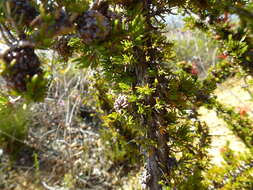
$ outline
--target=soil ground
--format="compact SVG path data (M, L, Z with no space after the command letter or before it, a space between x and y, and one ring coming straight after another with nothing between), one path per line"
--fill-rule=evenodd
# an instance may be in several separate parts
M220 149L225 146L228 141L229 147L236 152L243 152L247 151L246 147L238 137L234 135L232 131L228 128L226 123L221 119L217 117L216 112L212 110L208 110L204 108L200 108L199 113L201 114L200 119L206 122L209 127L210 133L212 136L212 141L211 148L209 152L212 157L212 162L215 164L221 165L223 160L220 153ZM248 113L252 118L252 112L249 108L253 105L251 96L243 87L245 86L245 82L241 79L236 79L232 78L234 79L230 79L218 87L216 91L215 90L215 95L217 95L217 99L224 104L230 106L234 107L239 113L239 109L248 108Z

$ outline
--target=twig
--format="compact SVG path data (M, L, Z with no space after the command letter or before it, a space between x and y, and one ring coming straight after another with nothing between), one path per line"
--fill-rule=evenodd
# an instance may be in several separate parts
M16 138L15 136L10 135L10 134L5 132L1 130L0 129L0 133L1 133L9 137L10 138L11 138L16 141L26 145L28 146L30 145L21 140Z
M5 34L5 32L3 28L2 29L2 25L0 25L0 30L1 34L5 41L9 46L12 46L12 44L9 40Z
M7 26L3 23L2 24L2 25L5 31L8 35L9 37L13 42L16 41L15 37L14 37Z
M48 186L45 182L42 182L42 185L48 190L56 190L56 188Z
M24 34L24 33L20 31L16 23L12 17L11 14L10 2L8 1L7 0L6 5L7 14L6 14L8 19L9 19L12 25L12 26L16 31L19 37L23 36Z

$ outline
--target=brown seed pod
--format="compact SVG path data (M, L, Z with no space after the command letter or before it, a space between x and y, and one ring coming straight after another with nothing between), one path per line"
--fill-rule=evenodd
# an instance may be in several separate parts
M8 86L20 92L23 92L27 90L27 82L31 80L34 75L38 74L38 75L42 73L42 69L40 67L41 64L38 57L37 56L34 51L34 48L28 43L23 43L23 45L21 46L14 46L5 51L3 55L2 56L4 66L3 68L2 75L3 77L6 81Z
M77 18L75 22L76 22L77 25L76 28L81 38L83 39L84 43L90 43L95 40L104 40L109 33L111 28L109 22L108 18L99 12L95 10L90 10L88 11L87 11Z

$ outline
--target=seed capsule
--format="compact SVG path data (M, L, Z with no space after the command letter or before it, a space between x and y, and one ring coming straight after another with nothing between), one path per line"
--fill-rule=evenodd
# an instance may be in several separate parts
M90 10L88 11L87 11L77 18L76 21L77 26L76 27L79 34L85 43L90 43L95 40L104 40L108 34L109 34L110 30L109 20L99 12L95 10Z
M3 78L6 80L8 86L20 92L23 92L27 90L27 82L31 80L34 75L42 73L42 69L40 67L41 64L37 56L34 51L33 47L27 46L23 47L19 47L11 48L6 51L3 56L4 65L2 73Z

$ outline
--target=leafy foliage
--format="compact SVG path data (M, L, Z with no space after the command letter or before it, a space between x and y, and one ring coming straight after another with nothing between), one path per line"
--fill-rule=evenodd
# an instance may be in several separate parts
M253 168L252 159L251 155L245 154L237 155L227 146L221 149L223 155L224 161L222 166L214 166L210 169L206 175L205 185L207 185L212 189L223 189L227 190L232 189L251 189L253 184L252 183L252 166Z
M37 101L42 100L46 91L47 81L38 58L34 49L57 49L59 54L66 55L64 62L72 57L78 68L88 68L94 70L90 86L94 88L94 97L104 128L101 133L108 146L114 153L108 153L109 157L118 164L126 162L130 164L140 163L143 159L146 163L146 177L142 184L149 189L158 190L163 188L172 189L205 189L203 172L208 169L208 162L207 149L210 143L207 126L198 120L197 110L200 106L205 105L210 108L216 108L217 112L227 121L232 129L245 143L248 147L252 146L251 134L248 119L243 119L230 108L225 108L216 102L212 95L218 84L222 82L242 68L252 75L252 28L251 17L252 3L244 0L232 1L200 0L188 1L184 0L176 1L167 0L163 1L116 0L92 1L76 0L52 1L4 0L1 5L1 11L0 30L9 50L2 56L3 62L2 76L10 83L14 92L29 100ZM220 42L219 64L211 67L208 76L199 81L197 66L185 61L179 62L175 58L173 43L163 34L166 28L163 21L166 14L171 14L174 8L184 14L196 15L187 19L189 27L197 27L211 35ZM18 138L24 138L27 124L21 108L14 114L9 114L12 107L7 107L1 110L4 117L0 125L6 133L16 134ZM228 14L235 14L239 16L240 24L234 23L228 18ZM58 38L68 39L63 46L54 46ZM28 47L32 55L22 54L21 50ZM231 188L238 188L231 179ZM31 10L35 14L27 15L27 10ZM4 141L11 141L6 136ZM9 7L19 7L13 10ZM8 125L15 126L9 129ZM18 133L13 133L14 128ZM21 20L17 21L18 15Z

